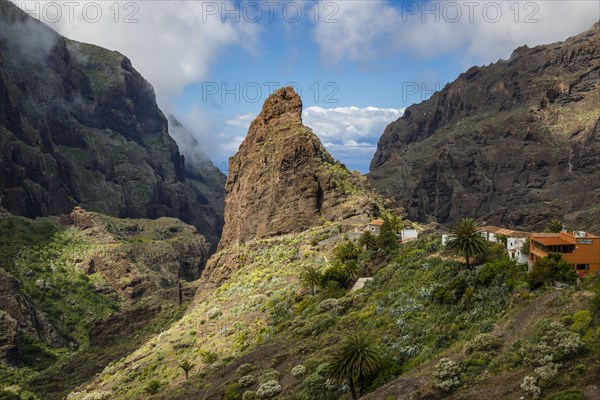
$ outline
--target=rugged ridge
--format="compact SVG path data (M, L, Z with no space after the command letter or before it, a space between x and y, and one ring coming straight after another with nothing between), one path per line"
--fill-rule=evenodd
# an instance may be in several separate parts
M374 203L366 196L361 196L357 187L364 186L359 177L350 173L343 165L334 160L311 130L301 123L302 101L290 86L275 91L265 102L261 112L251 124L247 135L236 155L229 159L229 173L226 185L225 223L219 249L233 243L241 243L254 239L301 231L329 220L335 220L373 211Z
M222 201L224 176L215 168L209 171L186 163L175 142L169 135L168 121L157 106L153 88L133 67L129 59L117 52L66 39L22 11L9 1L0 0L2 22L0 28L0 146L2 153L0 184L0 205L13 214L34 217L69 213L76 204L89 210L119 217L144 218L175 217L194 225L214 244L219 240L222 224L222 205L214 202Z
M411 218L447 223L464 216L481 217L489 223L529 228L540 227L550 218L562 218L575 228L600 229L600 83L600 24L596 24L592 29L560 43L529 48L525 46L515 50L510 58L485 67L473 67L426 101L408 108L403 117L387 126L380 140L370 168L369 181L381 193L392 196L405 208Z

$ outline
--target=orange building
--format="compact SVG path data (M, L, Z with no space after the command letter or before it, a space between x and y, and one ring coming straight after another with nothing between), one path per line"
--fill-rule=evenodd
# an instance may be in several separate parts
M564 231L560 233L533 233L530 237L530 249L529 260L532 266L538 258L542 258L553 252L562 254L562 258L574 266L578 272L582 272L586 274L591 274L600 272L600 236L581 231L569 232Z

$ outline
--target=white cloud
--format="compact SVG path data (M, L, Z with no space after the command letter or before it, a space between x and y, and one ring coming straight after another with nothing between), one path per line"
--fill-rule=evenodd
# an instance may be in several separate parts
M486 1L470 2L466 1L448 2L443 1L395 3L382 0L338 2L339 10L336 16L337 23L318 23L314 26L313 37L320 49L322 57L330 63L338 63L344 60L349 60L367 63L375 58L402 52L413 56L430 57L462 51L474 62L489 62L508 57L515 48L525 44L531 46L559 41L588 29L600 18L600 12L597 1L526 1L514 2Z
M306 125L311 127L320 138L325 141L336 140L340 142L345 141L351 141L361 139L366 139L377 140L382 133L386 125L402 116L404 109L382 108L372 107L360 108L353 106L349 107L327 108L316 106L312 106L305 109L303 113L303 120Z
M403 115L404 109L397 109L372 107L360 108L356 106L332 108L328 109L317 106L313 106L305 109L303 113L303 123L312 128L327 149L335 158L344 163L351 169L356 169L362 172L367 172L370 161L376 149L376 144L387 125Z
M246 113L244 114L238 114L229 119L225 120L225 123L229 125L239 127L248 128L251 122L255 119L256 115L257 114L251 113Z
M14 0L15 3L65 36L74 40L90 43L121 52L131 59L133 66L155 87L160 104L166 107L187 85L203 81L208 75L209 69L226 47L239 45L250 51L254 48L258 33L258 24L247 23L242 20L238 23L229 21L222 23L220 13L212 13L206 8L210 5L233 8L232 2L174 1L102 2L87 1L69 2L53 2L56 6L48 6L44 2Z

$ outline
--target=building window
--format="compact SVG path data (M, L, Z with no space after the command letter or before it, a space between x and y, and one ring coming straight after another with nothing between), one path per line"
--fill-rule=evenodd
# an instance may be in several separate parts
M585 270L585 271L589 270L589 264L577 264L576 266L577 270Z

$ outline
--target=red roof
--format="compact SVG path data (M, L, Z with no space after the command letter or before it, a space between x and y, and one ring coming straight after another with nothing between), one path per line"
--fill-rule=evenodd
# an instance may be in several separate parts
M573 243L566 241L559 237L532 237L533 240L546 246L565 245L569 245L573 244Z
M374 220L369 223L369 225L371 225L380 226L384 224L384 220L382 219L376 219L378 220Z

